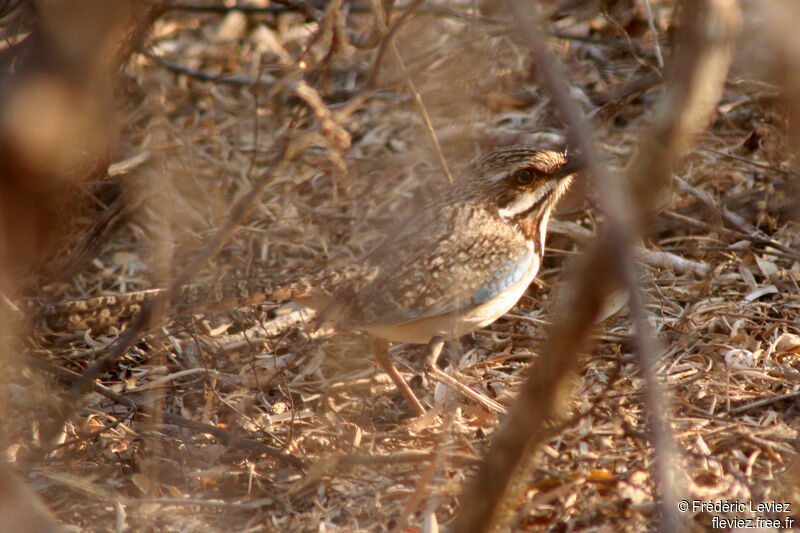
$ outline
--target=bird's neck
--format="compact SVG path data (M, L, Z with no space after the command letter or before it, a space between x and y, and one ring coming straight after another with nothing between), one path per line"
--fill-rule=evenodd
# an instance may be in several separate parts
M514 221L526 240L532 243L537 254L541 258L544 252L547 226L552 209L552 205L545 206L535 214L521 217Z

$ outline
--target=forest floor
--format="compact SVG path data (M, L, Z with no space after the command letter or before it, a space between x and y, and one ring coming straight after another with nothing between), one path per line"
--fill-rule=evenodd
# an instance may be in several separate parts
M449 524L459 511L460 496L503 418L423 377L419 345L393 345L389 355L431 412L416 418L370 354L370 341L363 335L280 326L296 307L263 305L164 319L115 362L99 381L109 390L138 403L126 405L96 391L82 397L57 449L43 459L32 453L53 395L63 395L71 380L21 366L6 365L0 385L7 399L0 425L0 442L6 457L62 522L82 530L225 531L415 531ZM358 49L325 33L311 44L318 26L296 13L201 12L178 9L167 11L153 24L145 52L133 55L124 72L126 92L119 97L120 142L113 160L129 211L124 223L78 273L31 289L30 297L55 302L165 286L224 225L232 205L254 187L271 165L287 132L311 133L311 146L270 177L236 230L193 281L311 268L364 255L446 180L434 146L391 46L386 48L374 93L351 106L374 67L375 49ZM800 519L800 467L796 462L800 423L800 240L797 169L780 88L765 81L743 41L713 121L683 160L641 247L691 261L676 264L642 252L639 273L649 319L660 341L658 367L669 398L668 414L679 455L680 497L688 502L791 503L790 511L691 508L684 515L698 531L715 528L720 518ZM642 380L625 299L617 297L605 310L563 410L567 417L514 482L517 488L502 513L511 530L642 531L657 523L656 491ZM473 18L465 1L445 10L427 2L396 34L397 50L424 104L453 175L476 156L513 143L563 149L565 133L524 47L500 11ZM552 17L547 26L575 97L586 113L597 112L595 141L621 176L664 91L658 79L638 92L628 90L659 69L643 3L616 2L608 13L588 7ZM540 274L516 307L495 323L447 346L447 357L460 380L508 405L528 372L536 372L537 355L573 261L587 246L575 225L593 233L602 223L591 179L580 178L557 211ZM123 322L101 330L72 332L37 329L24 336L25 352L47 364L81 372L127 328ZM305 79L325 103L312 113L301 105L289 66L302 60L309 66ZM667 59L675 2L652 0L653 20ZM318 118L327 109L351 139L349 148L333 146ZM356 10L340 21L349 31L366 36L373 17ZM248 440L230 440L172 422L170 413ZM263 453L253 441L282 450L281 458Z

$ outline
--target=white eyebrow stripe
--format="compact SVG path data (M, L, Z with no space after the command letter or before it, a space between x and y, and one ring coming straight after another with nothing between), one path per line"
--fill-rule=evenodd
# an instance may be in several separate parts
M517 196L507 205L499 209L500 216L504 218L510 218L517 214L525 212L542 199L546 195L550 193L557 184L555 181L548 181L533 192L526 192Z

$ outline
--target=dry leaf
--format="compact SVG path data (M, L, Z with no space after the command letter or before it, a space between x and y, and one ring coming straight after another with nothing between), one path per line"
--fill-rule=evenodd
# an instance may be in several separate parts
M797 335L789 333L783 333L775 342L775 352L778 354L788 354L788 353L800 355L800 335Z
M754 353L748 350L738 348L734 348L727 351L723 354L726 366L731 369L735 369L752 368L756 359Z
M779 268L774 262L768 259L754 255L755 261L759 269L765 277L769 277L778 272Z
M494 91L490 91L486 97L486 104L489 109L494 112L498 112L513 109L517 109L525 107L530 104L529 103L520 99L507 94Z

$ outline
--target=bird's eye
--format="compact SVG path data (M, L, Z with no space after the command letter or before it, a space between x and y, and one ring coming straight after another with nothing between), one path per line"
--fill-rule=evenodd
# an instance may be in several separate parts
M517 185L524 186L530 185L534 181L535 177L535 173L531 169L527 168L522 168L514 171L511 176L513 183Z

